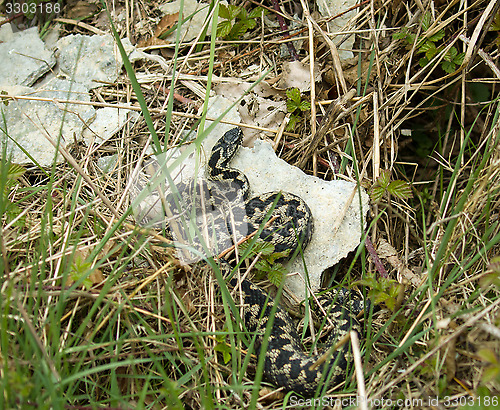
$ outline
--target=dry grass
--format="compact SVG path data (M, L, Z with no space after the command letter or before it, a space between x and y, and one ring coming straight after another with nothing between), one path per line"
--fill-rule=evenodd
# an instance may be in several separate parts
M372 203L366 236L373 245L363 242L356 253L331 270L337 280L375 279L365 290L379 300L392 299L365 314L366 340L361 342L362 370L355 379L353 368L339 390L325 388L330 399L355 399L362 386L371 407L401 399L398 408L445 407L472 403L478 408L500 393L499 262L493 260L500 250L499 49L495 32L488 31L500 5L497 1L453 2L432 1L361 2L347 31L355 35L355 60L340 63L336 48L325 33L326 24L313 13L305 12L301 30L290 37L257 25L242 42L221 41L180 44L174 96L167 93L172 83L163 66L152 60L135 65L134 72L154 74L140 86L150 116L128 125L119 136L99 146L74 145L66 154L67 163L45 171L31 167L8 190L8 201L2 197L0 235L2 280L0 324L0 369L2 389L0 408L214 408L294 408L291 397L260 388L259 365L231 313L234 303L226 290L220 295L213 272L207 265L184 267L175 257L169 242L161 233L138 228L131 216L127 183L148 144L168 139L167 147L176 145L183 130L193 128L212 72L219 77L238 79L252 63L267 69L270 55L276 65L267 78L271 82L281 73L280 45L301 36L299 57L325 73L307 96L312 106L292 132L275 129L266 132L284 159L323 179L345 178L369 189L386 169L393 180L408 181L414 197L399 198L386 192L378 203ZM117 26L121 37L129 34L138 41L155 29L154 4L128 3L129 18ZM118 83L100 88L93 97L96 105L138 103L138 84L125 75ZM442 30L445 36L433 43L442 47L425 67L418 64L420 42ZM110 174L101 173L95 160L111 153L119 155L116 169ZM452 46L465 56L448 74L443 68ZM172 68L174 47L162 47L165 64ZM393 37L404 27L417 38L410 41ZM0 188L6 186L8 163L3 158ZM85 26L65 25L69 31L87 33ZM280 5L285 17L292 15L290 2ZM427 12L431 17L427 28L424 21ZM12 216L12 203L20 210Z

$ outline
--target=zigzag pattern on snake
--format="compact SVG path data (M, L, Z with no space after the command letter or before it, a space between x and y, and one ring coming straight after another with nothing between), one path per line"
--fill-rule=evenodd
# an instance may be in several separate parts
M273 222L260 233L259 240L274 244L274 252L287 255L276 259L277 263L285 263L308 246L313 232L313 216L307 204L296 195L285 192L273 192L260 195L249 199L249 184L245 175L229 165L242 143L242 132L238 127L223 134L213 148L207 164L208 186L199 185L197 193L202 202L207 203L212 211L217 211L216 223L209 224L211 228L209 234L217 236L218 251L230 246L237 233L239 237L258 230L267 219L276 217ZM246 279L239 283L233 278L230 282L231 286L241 289L244 305L244 321L246 329L251 335L256 335L256 353L260 352L268 321L273 320L265 356L264 375L271 382L289 391L293 391L310 397L327 381L337 384L345 378L346 367L351 360L348 344L333 352L326 362L316 365L321 355L306 355L303 350L300 337L293 321L285 310L277 306L274 319L270 317L275 301L259 288ZM325 346L326 351L351 330L361 333L361 328L355 316L364 309L364 303L352 292L343 289L318 299L333 326ZM231 275L231 267L228 261L220 258L219 265L224 278ZM192 196L193 188L186 185L181 188L180 196ZM234 218L233 208L243 209L239 218Z

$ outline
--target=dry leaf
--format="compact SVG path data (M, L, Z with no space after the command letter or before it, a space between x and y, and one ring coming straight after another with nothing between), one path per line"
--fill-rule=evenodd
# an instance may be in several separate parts
M176 25L178 21L179 16L179 12L177 12L177 13L165 15L160 21L157 26L154 35L155 37L160 38L164 35Z
M162 40L156 37L151 37L146 40L140 40L137 46L140 48L149 47L153 46L169 44L168 41Z
M99 11L99 7L95 4L82 0L76 2L73 6L68 6L67 17L74 20L80 21L93 15Z
M455 377L456 371L456 340L455 338L451 340L443 347L443 351L446 355L445 360L445 366L446 370L447 380L450 381Z
M309 64L303 63L299 61L291 61L293 62L283 63L283 71L280 80L275 88L283 90L291 88L298 88L302 92L310 91L311 87L311 81ZM314 81L321 81L321 76L315 65Z
M391 265L394 268L400 273L402 277L412 284L415 287L419 287L423 280L411 270L403 264L398 255L396 250L386 240L380 239L377 249L377 252L380 258L386 259Z
M259 390L259 394L260 400L262 400L266 402L274 402L274 401L283 399L285 395L283 391L276 390L268 388L269 387L264 387Z
M67 286L71 286L76 281L80 279L80 275L87 270L87 266L91 263L85 262L92 249L76 249L73 260L72 265L70 269L71 274L67 277ZM93 270L84 281L84 285L88 288L92 285L93 286L102 283L105 279L104 275L100 269L94 268ZM83 272L78 272L80 268Z

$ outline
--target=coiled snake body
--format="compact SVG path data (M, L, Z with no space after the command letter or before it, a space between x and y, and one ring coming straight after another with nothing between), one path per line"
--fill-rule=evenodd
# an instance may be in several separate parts
M249 184L245 174L228 166L242 143L242 131L238 128L234 128L223 135L214 146L207 165L208 182L212 206L218 208L224 216L228 232L220 242L225 242L234 235L235 230L243 235L259 230L266 220L272 218L272 223L265 226L258 239L274 245L274 252L284 256L277 257L276 262L284 263L304 250L310 241L313 230L313 220L311 211L305 202L294 194L283 192L267 193L248 199ZM260 352L268 321L273 320L265 354L264 374L268 380L288 391L293 391L311 397L325 381L337 384L343 380L347 364L351 361L348 344L330 354L327 360L319 361L321 355L306 355L303 351L300 337L289 314L278 305L273 318L270 314L276 302L263 291L248 280L244 279L240 283L234 278L230 280L231 286L240 288L243 296L244 323L247 331L256 336L256 352ZM360 331L360 326L355 317L363 308L363 301L346 289L341 290L318 299L332 326L332 330L325 344L326 351L351 330ZM236 221L228 217L232 203L243 203L244 215ZM231 267L228 261L220 258L219 266L224 278L231 275Z

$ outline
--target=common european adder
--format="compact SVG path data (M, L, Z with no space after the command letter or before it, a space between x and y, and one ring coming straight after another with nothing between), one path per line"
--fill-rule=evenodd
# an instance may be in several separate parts
M200 202L204 202L204 209L217 214L218 223L211 223L209 235L216 237L217 253L232 245L235 237L241 237L261 229L259 240L272 244L278 256L274 262L284 264L304 250L309 243L313 232L313 216L307 204L298 196L285 192L272 192L249 198L249 182L244 174L229 165L242 143L242 131L237 127L225 133L213 147L207 166L207 184L200 184L195 192L191 185L184 185L179 190L180 197L191 197L191 204L182 210L188 213L194 211L189 207L198 207ZM231 279L232 268L229 260L221 257L218 262L221 272L229 281L230 286L241 290L244 305L243 316L246 331L256 336L255 344L257 354L261 351L267 326L271 326L269 336L266 340L264 375L271 382L289 391L294 391L305 396L311 396L326 382L337 384L345 378L346 367L352 361L348 342L337 351L332 347L351 330L362 333L360 324L355 317L364 309L364 301L353 292L343 289L326 294L316 299L331 325L331 331L324 345L324 350L332 352L325 362L320 360L321 354L306 355L294 323L287 311L277 305L274 316L270 315L276 302L265 292L246 279L238 281L235 274Z

